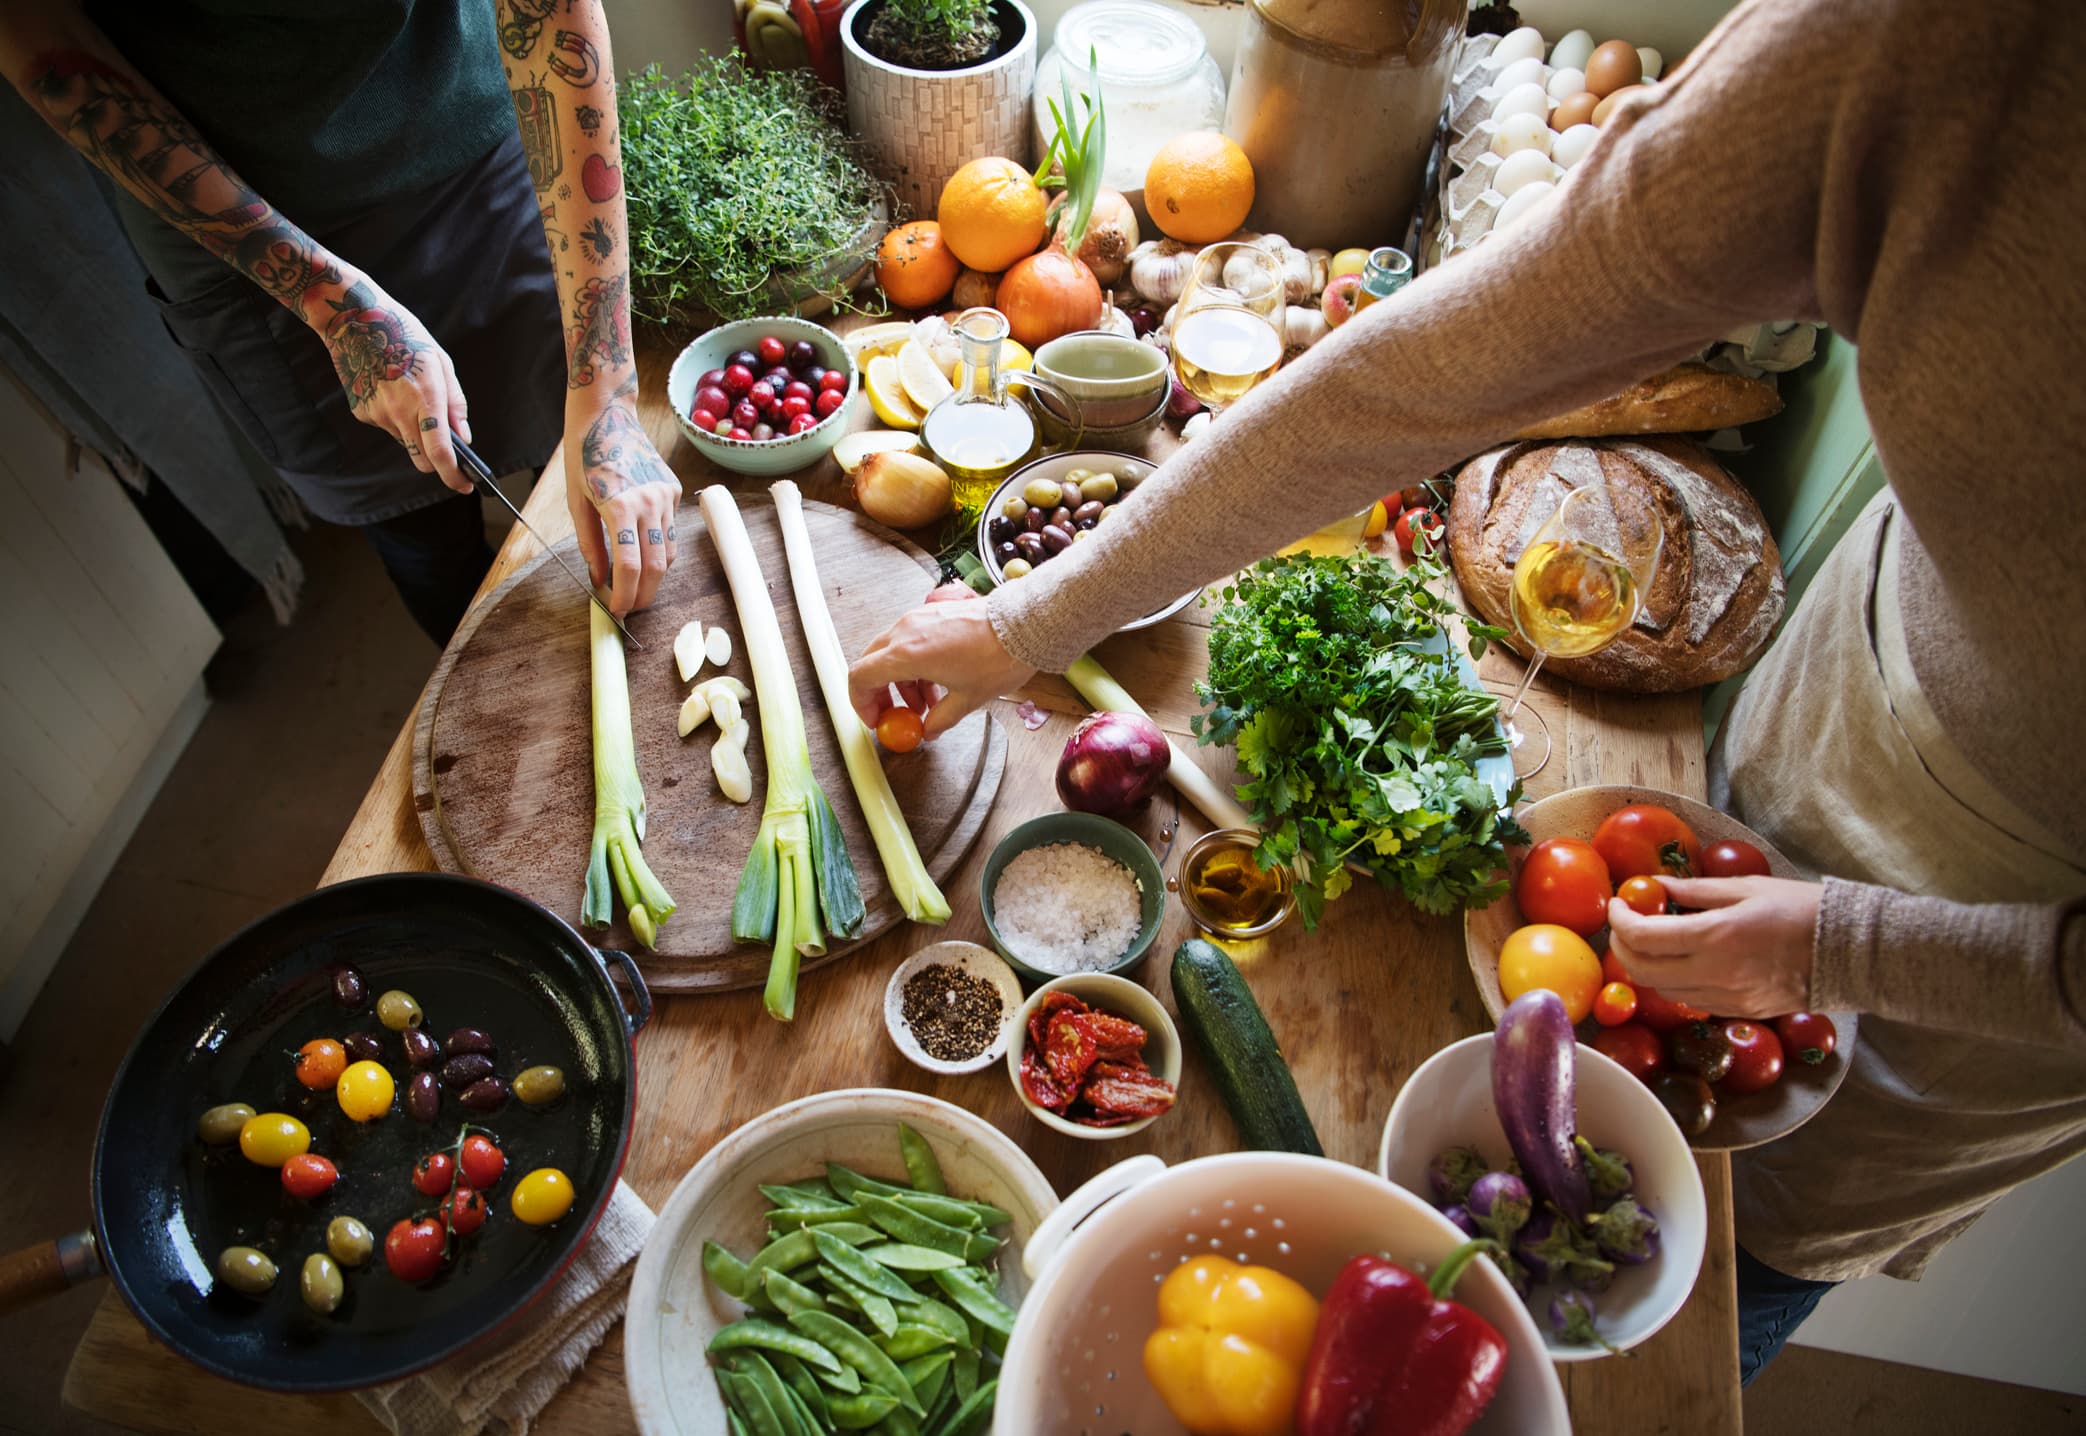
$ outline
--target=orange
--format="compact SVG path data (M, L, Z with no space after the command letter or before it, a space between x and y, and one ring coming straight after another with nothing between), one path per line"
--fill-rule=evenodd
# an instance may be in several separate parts
M1209 130L1179 135L1162 147L1149 164L1145 182L1145 203L1155 225L1170 238L1186 243L1201 244L1221 240L1241 227L1252 206L1256 186L1250 161L1239 145L1223 135Z
M1571 1021L1576 1024L1587 1017L1604 982L1601 962L1583 938L1562 926L1551 924L1531 924L1515 930L1501 947L1498 970L1501 991L1509 1003L1531 989L1546 988L1562 998Z
M874 278L891 303L905 309L925 309L938 303L952 290L961 266L942 238L941 226L932 220L910 222L888 232L878 247Z
M1045 235L1046 197L1025 168L1007 158L989 157L971 161L960 168L946 184L939 199L938 217L944 242L962 264L988 274L997 274L1038 249Z

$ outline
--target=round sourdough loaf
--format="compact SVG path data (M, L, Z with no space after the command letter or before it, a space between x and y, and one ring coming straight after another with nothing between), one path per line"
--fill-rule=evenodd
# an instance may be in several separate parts
M1674 437L1530 441L1493 449L1467 462L1458 474L1447 527L1451 560L1467 603L1483 620L1507 628L1510 645L1526 655L1530 647L1512 623L1509 593L1515 561L1570 488L1606 480L1620 504L1652 506L1664 535L1658 566L1634 625L1610 647L1584 658L1547 660L1546 671L1591 687L1638 692L1674 691L1713 683L1744 669L1771 638L1782 613L1786 591L1778 548L1756 503L1743 487L1696 444Z

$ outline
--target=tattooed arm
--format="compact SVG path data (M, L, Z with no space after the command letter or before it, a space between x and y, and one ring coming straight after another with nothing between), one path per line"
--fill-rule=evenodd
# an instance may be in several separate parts
M674 513L682 490L637 419L638 386L630 332L625 214L608 27L599 0L498 0L499 35L503 61L556 275L568 356L565 428L568 506L595 584L613 579L610 607L619 615L650 603L675 553Z
M328 251L250 188L167 100L123 59L100 30L70 5L9 6L0 15L0 64L32 108L57 132L161 220L187 235L304 320L326 345L356 417L396 437L421 471L438 473L451 488L468 493L471 484L458 469L447 432L450 425L469 438L465 401L449 358L413 315L388 297L371 278Z

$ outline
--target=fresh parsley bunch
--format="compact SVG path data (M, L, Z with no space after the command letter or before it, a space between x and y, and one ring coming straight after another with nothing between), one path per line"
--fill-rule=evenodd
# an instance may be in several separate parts
M1346 863L1357 863L1423 911L1438 914L1491 902L1506 890L1504 843L1527 839L1474 768L1479 758L1507 751L1496 724L1497 698L1462 677L1444 623L1456 610L1427 584L1446 573L1426 555L1404 570L1370 554L1341 557L1299 556L1263 559L1224 589L1209 640L1209 677L1196 688L1208 711L1191 722L1200 743L1234 745L1247 780L1237 790L1263 832L1257 860L1291 867L1307 929L1353 881ZM1473 658L1504 630L1469 622Z

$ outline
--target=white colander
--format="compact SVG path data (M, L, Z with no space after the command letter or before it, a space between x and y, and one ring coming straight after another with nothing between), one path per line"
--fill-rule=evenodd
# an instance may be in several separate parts
M1142 1348L1156 1321L1156 1290L1166 1274L1193 1255L1217 1254L1282 1270L1322 1297L1341 1265L1358 1253L1374 1252L1419 1270L1430 1269L1465 1239L1460 1231L1420 1199L1369 1172L1326 1159L1285 1153L1243 1152L1196 1159L1171 1168L1152 1155L1133 1157L1095 1176L1038 1225L1022 1257L1032 1281L1006 1351L993 1428L997 1436L1186 1436L1143 1374ZM1540 1335L1520 1300L1490 1262L1469 1266L1453 1295L1491 1321L1508 1343L1507 1367L1499 1393L1473 1432L1480 1436L1569 1436L1563 1392Z

